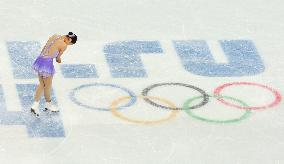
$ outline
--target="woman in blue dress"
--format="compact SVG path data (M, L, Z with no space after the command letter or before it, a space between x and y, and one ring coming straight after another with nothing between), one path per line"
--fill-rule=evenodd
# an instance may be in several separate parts
M36 59L34 62L32 67L38 75L39 82L40 82L36 89L35 94L34 101L31 108L31 113L37 116L39 116L39 103L42 92L44 91L45 100L46 100L45 106L45 110L49 110L53 112L58 112L58 109L53 106L51 102L51 98L50 94L52 86L52 80L53 76L55 73L55 71L53 63L53 59L56 58L56 62L61 63L61 56L66 49L68 45L72 45L76 43L77 39L77 36L71 32L69 32L68 35L56 35L51 36L42 50L40 54Z

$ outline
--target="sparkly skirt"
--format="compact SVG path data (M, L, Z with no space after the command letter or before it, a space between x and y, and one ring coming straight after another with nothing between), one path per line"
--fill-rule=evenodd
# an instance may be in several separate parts
M46 78L52 76L56 73L54 67L53 62L53 58L45 58L41 56L38 56L36 60L34 62L32 66L33 70L38 73L39 76L43 76L43 78Z

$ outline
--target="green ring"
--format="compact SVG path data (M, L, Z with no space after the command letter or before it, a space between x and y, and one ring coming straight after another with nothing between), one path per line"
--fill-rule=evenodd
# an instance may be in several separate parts
M212 123L223 123L221 124L228 123L234 123L239 122L249 117L251 114L252 113L251 110L245 110L245 113L241 116L239 118L226 120L215 120L202 117L196 115L191 112L191 109L189 109L189 105L195 100L198 99L203 98L202 96L199 96L191 98L186 101L185 102L183 106L183 110L190 116L196 119L207 122ZM222 98L226 98L227 99L232 100L239 103L245 107L248 107L248 105L242 101L238 99L232 97L226 96L221 96ZM209 97L214 97L215 99L215 96L211 96ZM221 97L219 95L218 98L220 98Z

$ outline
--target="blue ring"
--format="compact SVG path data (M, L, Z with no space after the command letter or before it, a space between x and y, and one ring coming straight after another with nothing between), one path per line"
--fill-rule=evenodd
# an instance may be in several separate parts
M109 111L109 108L99 108L86 105L78 101L75 97L75 93L79 90L86 87L95 86L105 86L109 87L118 88L128 93L131 98L130 102L127 104L119 107L116 109L120 109L131 106L132 105L136 102L137 99L134 93L126 88L118 86L118 85L111 84L99 83L94 83L90 84L85 84L73 89L70 93L69 96L72 101L76 104L80 106L82 106L89 109L100 110L105 111Z

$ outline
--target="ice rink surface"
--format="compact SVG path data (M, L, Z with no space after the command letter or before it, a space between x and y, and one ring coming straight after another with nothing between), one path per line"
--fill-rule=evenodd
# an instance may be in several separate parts
M105 0L101 1L93 0L47 0L0 0L0 7L0 164L213 164L284 164L284 113L283 108L284 80L283 76L284 66L284 0L247 0L243 1L231 0ZM53 80L52 97L53 101L60 110L59 115L41 111L39 119L32 117L29 112L38 80L36 75L31 69L32 63L51 34L67 34L70 30L78 36L77 44L69 47L63 55L61 64L54 62L56 73ZM45 102L42 96L41 109Z

